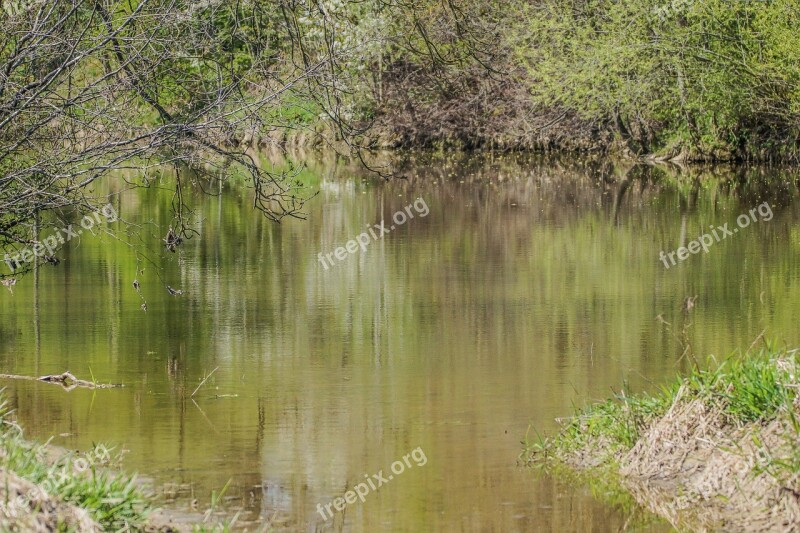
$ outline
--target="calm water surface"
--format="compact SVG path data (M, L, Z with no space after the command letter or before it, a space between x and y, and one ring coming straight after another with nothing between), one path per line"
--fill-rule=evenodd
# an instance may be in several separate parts
M544 433L556 430L555 418L620 389L651 390L689 366L691 354L723 356L747 348L762 331L781 345L800 346L796 317L800 308L800 210L797 205L797 176L773 170L661 170L644 167L624 168L605 162L439 158L404 162L405 179L386 183L368 177L354 165L311 162L302 177L318 194L307 206L308 220L272 224L252 211L249 190L231 185L221 197L193 192L195 236L173 254L159 246L171 219L172 183L166 178L147 190L126 191L122 178L111 182L118 211L140 229L119 239L87 233L61 253L62 263L21 279L12 293L0 290L0 371L36 376L69 370L80 377L127 385L123 389L63 392L58 386L17 381L2 382L28 435L76 450L104 441L126 451L123 466L151 478L170 507L189 510L195 498L201 511L230 479L223 510L251 523L271 521L278 530L415 531L617 531L639 523L635 511L601 503L586 488L570 486L516 465L529 424ZM711 225L729 223L766 200L775 214L667 270L659 260L659 251L672 251ZM430 210L325 271L317 259L405 206L422 197ZM414 466L326 522L316 507L324 505L420 446L428 463ZM697 305L687 318L680 309L685 296L697 295ZM138 276L149 311L131 285ZM164 285L184 289L184 296L170 297ZM192 397L202 378L216 371ZM147 251L138 256L128 242Z

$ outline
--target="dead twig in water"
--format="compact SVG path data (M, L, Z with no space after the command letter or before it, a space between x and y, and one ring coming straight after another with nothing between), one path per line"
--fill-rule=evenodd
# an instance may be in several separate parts
M205 377L191 395L192 399L197 392L213 374L217 371L219 367L216 367L214 370Z
M26 376L9 374L0 374L0 379L13 379L35 381L62 385L67 392L79 387L93 389L117 388L125 386L121 384L104 384L78 379L68 371L61 374L47 375L39 377Z
M192 397L191 401L200 412L203 417L208 423L209 425L215 433L220 434L220 433L202 409Z

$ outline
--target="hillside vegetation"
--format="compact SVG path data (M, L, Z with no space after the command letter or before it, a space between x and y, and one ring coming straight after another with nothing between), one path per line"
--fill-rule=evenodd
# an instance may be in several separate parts
M469 3L431 2L395 19L394 38L385 41L371 67L381 83L379 89L357 92L393 144L403 146L447 144L475 147L628 151L633 154L682 159L797 160L800 107L800 3L796 1L672 1L550 0L533 2L500 1Z

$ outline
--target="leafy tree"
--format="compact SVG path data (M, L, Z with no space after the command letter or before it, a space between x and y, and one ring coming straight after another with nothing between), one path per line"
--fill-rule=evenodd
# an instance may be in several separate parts
M111 171L126 168L145 170L155 166L176 165L176 209L179 219L182 206L181 187L198 172L222 181L234 167L245 173L253 190L253 206L275 221L285 216L302 216L303 191L291 172L278 173L263 169L248 154L243 140L249 135L283 126L277 112L288 98L312 100L312 95L328 95L322 103L334 119L342 112L334 103L341 89L335 79L344 72L337 66L346 52L335 49L329 40L313 38L297 21L304 19L307 27L333 27L336 14L328 13L322 0L268 2L261 0L191 2L187 0L120 0L2 1L0 16L0 247L20 243L34 244L38 237L30 228L45 212L70 208L96 211L108 200L92 196L92 185ZM178 172L188 166L194 173Z

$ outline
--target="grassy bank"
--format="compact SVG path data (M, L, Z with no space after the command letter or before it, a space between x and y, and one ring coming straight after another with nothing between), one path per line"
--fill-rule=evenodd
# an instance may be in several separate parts
M137 485L134 478L116 472L111 468L115 457L101 445L85 453L69 453L55 450L49 446L31 443L23 438L22 431L12 420L4 401L0 407L0 530L33 532L44 531L105 531L138 530L143 528L150 509L150 502Z
M800 524L800 400L798 394L800 364L797 351L766 350L760 353L734 357L708 371L698 370L673 382L656 393L630 396L624 394L585 409L562 421L563 428L557 435L527 444L524 453L530 463L556 469L565 467L586 477L612 478L640 504L679 527L737 530L772 530Z

